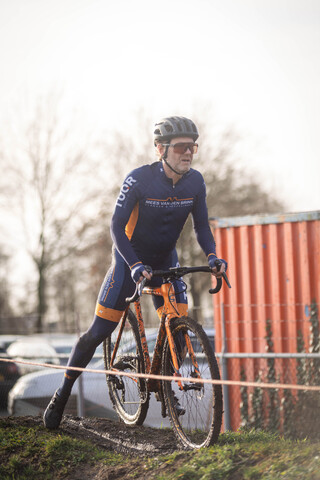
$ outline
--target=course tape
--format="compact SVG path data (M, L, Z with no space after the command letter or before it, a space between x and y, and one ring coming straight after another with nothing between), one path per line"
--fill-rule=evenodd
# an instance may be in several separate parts
M215 384L235 386L236 385L246 387L266 388L273 389L284 389L310 391L320 391L320 386L315 386L292 384L269 383L226 380L200 379L185 377L178 377L149 374L136 373L132 373L117 371L86 368L61 366L49 364L18 360L1 358L0 361L8 362L12 362L30 365L56 369L67 370L65 369L76 371L94 373L98 373L108 375L112 375L149 379L169 381L177 381L210 384Z

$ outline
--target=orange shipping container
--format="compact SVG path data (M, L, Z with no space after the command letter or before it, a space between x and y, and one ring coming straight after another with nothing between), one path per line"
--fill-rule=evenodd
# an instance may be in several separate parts
M310 306L313 301L319 305L320 299L320 211L292 214L236 217L210 220L217 245L217 254L229 262L228 275L232 288L224 287L219 294L214 296L214 313L216 333L216 352L222 352L222 311L225 322L226 351L234 353L265 353L267 345L266 340L266 323L268 318L271 324L274 353L297 353L297 337L300 329L306 346L309 341L309 324L305 321L310 315ZM235 430L240 424L239 401L239 392L233 387L230 392L231 427ZM230 361L232 374L229 379L240 380L240 362ZM245 360L241 360L241 366L245 365Z

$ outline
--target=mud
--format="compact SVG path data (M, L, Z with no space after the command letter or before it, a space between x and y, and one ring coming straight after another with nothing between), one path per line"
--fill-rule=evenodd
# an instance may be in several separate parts
M65 415L58 431L65 433L75 438L87 440L104 449L136 456L153 456L169 454L181 449L171 429L158 429L141 426L128 426L122 423L103 418L90 417L86 418L75 417L71 415ZM10 417L6 419L16 425L21 425L31 427L35 425L43 425L41 416L29 417Z
M106 419L96 418L81 418L66 416L60 427L65 432L71 435L91 440L101 447L121 453L126 453L134 455L153 456L161 454L168 454L180 449L180 447L171 429L158 429L141 426L127 426L122 423Z

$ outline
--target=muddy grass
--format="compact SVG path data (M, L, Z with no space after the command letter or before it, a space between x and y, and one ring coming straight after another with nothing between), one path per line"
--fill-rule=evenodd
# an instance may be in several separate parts
M69 480L83 480L88 478L98 480L145 478L152 478L152 473L146 466L147 458L171 454L180 450L174 435L170 429L157 429L140 426L127 426L122 423L107 419L95 418L80 418L69 415L65 415L59 429L50 431L54 435L65 434L77 440L83 440L107 452L112 452L124 455L125 464L115 465L102 465L99 461L96 465L88 464L77 467L65 477ZM28 416L24 417L9 417L0 420L5 422L7 428L16 428L23 427L28 429L36 427L45 430L40 416ZM1 461L7 461L3 457ZM156 473L159 474L159 468Z
M99 418L80 418L66 415L59 429L50 431L44 428L41 417L9 417L0 419L0 480L53 480L87 480L143 480L147 479L168 480L201 480L205 479L226 480L298 480L320 480L320 446L319 442L285 440L277 435L261 431L226 432L220 435L218 443L212 447L195 451L182 450L170 429L155 429L147 427L130 427L115 421Z
M177 443L176 439L171 429L159 429L142 426L126 426L125 424L107 419L95 418L80 418L66 415L58 429L71 436L87 440L92 440L97 446L120 453L137 454L145 456L151 456L169 454L182 448ZM35 420L42 424L42 419L37 417L31 417L30 420ZM26 421L25 417L22 421Z

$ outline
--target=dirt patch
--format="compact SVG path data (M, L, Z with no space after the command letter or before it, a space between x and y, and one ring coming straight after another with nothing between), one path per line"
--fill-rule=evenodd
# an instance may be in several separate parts
M104 449L126 454L144 456L152 456L169 454L181 449L171 429L158 429L141 426L127 426L122 423L103 418L90 417L86 418L75 417L70 415L65 415L61 424L58 430L75 438L87 440ZM29 417L10 417L6 419L13 424L29 427L36 425L43 425L41 416Z
M107 419L95 418L81 418L65 416L63 422L60 427L64 432L79 438L91 439L96 445L122 453L137 454L147 456L152 456L160 454L169 454L181 448L178 443L171 429L158 429L141 426L126 426L125 424Z

